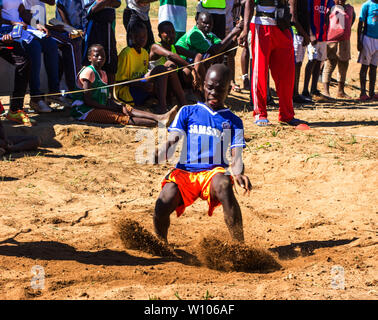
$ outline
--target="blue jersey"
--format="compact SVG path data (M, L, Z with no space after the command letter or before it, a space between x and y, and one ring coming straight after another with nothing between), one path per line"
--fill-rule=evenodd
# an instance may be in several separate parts
M366 20L367 27L365 31L367 36L376 39L378 39L378 3L372 2L374 1L369 0L363 4L360 12L360 16L359 20L363 22L365 22Z
M184 137L180 160L176 168L192 172L207 171L219 166L227 168L230 163L230 155L226 151L236 147L245 147L244 133L242 120L234 114L227 108L216 111L213 110L203 103L198 103L195 105L188 105L181 108L168 130L170 132L177 131Z

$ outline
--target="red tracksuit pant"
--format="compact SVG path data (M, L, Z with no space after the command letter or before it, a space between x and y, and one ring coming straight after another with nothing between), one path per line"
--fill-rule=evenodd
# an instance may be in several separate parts
M293 119L294 115L293 103L292 99L295 73L295 60L292 35L289 29L282 31L276 26L266 25L260 25L251 23L250 28L252 35L251 43L252 55L252 77L251 92L254 106L254 110L253 114L257 120L267 118L267 80L269 68L276 87L276 91L279 98L279 121L289 121Z

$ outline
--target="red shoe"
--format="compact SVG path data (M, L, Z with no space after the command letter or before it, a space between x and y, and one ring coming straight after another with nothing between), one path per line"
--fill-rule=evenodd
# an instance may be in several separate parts
M361 95L359 99L361 101L369 101L371 99L368 95L364 94L365 95Z
M372 100L377 101L378 101L378 94L373 94L375 95L371 97Z
M0 115L2 115L5 111L5 110L0 100Z
M19 110L15 112L13 112L9 110L6 117L8 120L16 122L24 125L25 126L30 127L36 124L36 121L29 118L27 114L22 110Z

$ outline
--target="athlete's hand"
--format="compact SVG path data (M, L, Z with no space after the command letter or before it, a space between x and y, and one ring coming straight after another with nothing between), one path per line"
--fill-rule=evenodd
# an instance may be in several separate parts
M244 189L244 195L247 194L248 194L249 197L250 192L252 189L252 185L249 179L246 175L240 174L235 176L235 179L238 185Z

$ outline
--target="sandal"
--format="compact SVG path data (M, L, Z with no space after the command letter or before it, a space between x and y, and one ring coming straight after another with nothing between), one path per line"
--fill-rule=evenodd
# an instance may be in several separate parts
M268 119L257 119L259 120L255 120L255 124L258 126L263 127L270 126L271 124Z
M235 83L234 82L231 86L232 90L237 93L240 93L241 91L241 89L239 85Z

